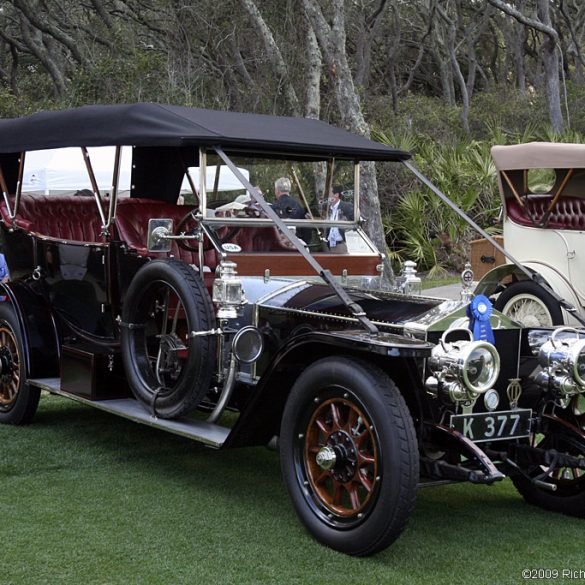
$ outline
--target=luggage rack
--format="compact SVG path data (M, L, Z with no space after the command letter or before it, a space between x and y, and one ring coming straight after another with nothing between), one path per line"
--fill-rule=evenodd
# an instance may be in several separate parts
M61 378L40 378L38 379L29 379L28 383L48 392L66 397L76 401L148 426L162 430L201 442L211 447L218 448L222 447L232 429L211 423L186 417L171 420L154 417L147 411L143 405L133 398L102 400L92 400L61 390Z

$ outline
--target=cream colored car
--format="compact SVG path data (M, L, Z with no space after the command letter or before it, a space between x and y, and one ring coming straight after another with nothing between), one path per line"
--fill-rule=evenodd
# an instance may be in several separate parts
M585 144L534 143L507 146L493 146L492 155L497 169L503 208L504 249L530 272L538 274L558 296L575 307L578 315L585 315ZM489 272L479 283L475 293L497 296L494 307L528 327L578 323L575 318L557 300L511 262Z

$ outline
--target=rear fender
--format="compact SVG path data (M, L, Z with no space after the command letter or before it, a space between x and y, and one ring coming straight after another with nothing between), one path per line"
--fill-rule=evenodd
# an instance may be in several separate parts
M362 331L331 331L329 332L311 332L293 337L280 349L265 372L229 436L225 446L231 447L267 444L270 439L279 433L282 414L290 391L300 373L312 363L323 357L345 355L361 358L382 367L394 378L407 377L415 369L414 358L425 358L430 356L432 344L395 335L382 333L379 337L367 335ZM398 360L402 365L393 377L392 369Z
M33 293L27 286L20 282L12 282L8 283L0 283L0 296L5 297L4 302L10 303L14 308L22 333L24 348L24 360L27 378L54 377L59 376L59 338L55 322L50 308L44 299Z

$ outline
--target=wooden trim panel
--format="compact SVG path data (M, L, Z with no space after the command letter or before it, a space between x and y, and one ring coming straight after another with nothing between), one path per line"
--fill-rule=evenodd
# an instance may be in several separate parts
M315 272L302 256L292 253L239 253L228 255L228 259L236 263L238 274L246 276L263 276L266 269L270 270L271 276L313 276ZM358 256L327 254L313 254L313 256L325 269L329 269L334 275L341 275L343 270L347 270L348 276L361 275L375 275L379 274L376 268L381 261L379 255L362 255Z

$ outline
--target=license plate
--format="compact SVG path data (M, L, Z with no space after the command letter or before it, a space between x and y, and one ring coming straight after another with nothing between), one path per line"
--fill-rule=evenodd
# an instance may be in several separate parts
M481 442L503 440L530 436L530 422L532 411L528 409L517 409L514 410L472 414L454 415L450 416L450 426L474 442Z

